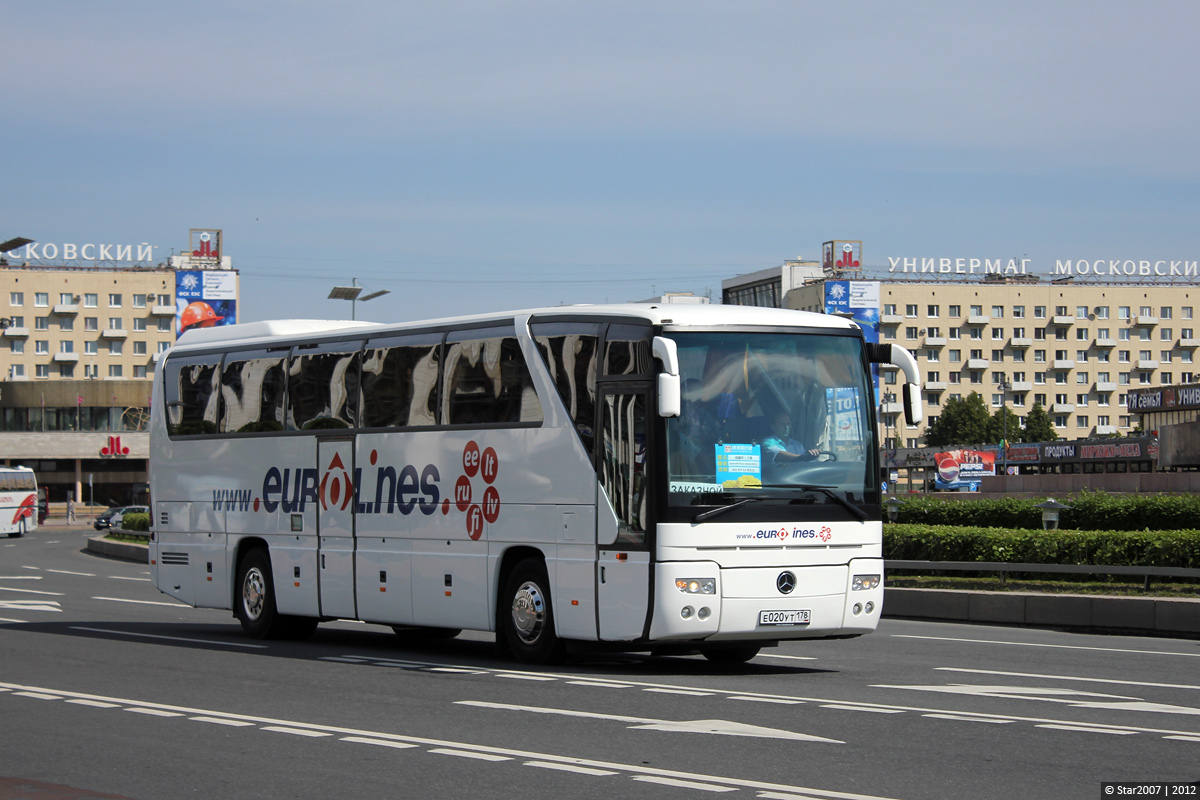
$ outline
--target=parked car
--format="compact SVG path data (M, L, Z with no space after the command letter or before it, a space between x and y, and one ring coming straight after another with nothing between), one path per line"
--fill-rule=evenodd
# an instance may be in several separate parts
M148 513L148 506L140 505L116 507L105 510L99 515L94 522L94 528L101 530L120 527L121 518L125 514L140 513Z

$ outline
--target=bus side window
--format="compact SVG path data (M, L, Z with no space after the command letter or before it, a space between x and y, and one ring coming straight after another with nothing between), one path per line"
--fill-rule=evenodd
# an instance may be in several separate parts
M428 334L403 338L370 342L364 353L362 369L362 401L361 426L367 428L430 426L436 424L436 405L442 334Z
M518 342L511 332L491 329L484 331L470 331L450 336L447 343L441 420L443 424L491 424L543 421L543 412Z
M535 323L530 326L539 352L565 406L588 453L593 453L595 436L596 382L598 363L599 324L594 323Z
M167 408L168 430L169 435L197 435L217 433L218 427L219 390L220 355L211 355L202 360L179 362L169 362L165 376L165 399Z
M615 324L609 326L606 336L605 353L605 375L652 375L655 371L651 347L652 330L646 327Z
M348 428L356 424L354 403L358 396L360 352L356 344L338 343L338 351L296 351L289 361L287 430L314 430Z
M268 357L265 352L232 354L238 360L228 360L223 370L221 384L222 402L220 428L221 432L265 432L282 430L285 376L282 355Z

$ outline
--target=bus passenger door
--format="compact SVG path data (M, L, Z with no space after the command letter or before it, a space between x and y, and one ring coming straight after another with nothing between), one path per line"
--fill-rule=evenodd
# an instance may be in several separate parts
M353 477L354 473L353 439L348 437L318 439L317 452L317 518L320 613L322 617L356 619L355 586L355 533Z
M649 479L653 449L648 437L649 385L623 385L603 389L600 399L601 430L598 472L602 491L597 510L598 537L597 588L599 635L600 640L631 640L641 636L645 627L649 602L650 554L647 546L650 524L649 505L652 501Z

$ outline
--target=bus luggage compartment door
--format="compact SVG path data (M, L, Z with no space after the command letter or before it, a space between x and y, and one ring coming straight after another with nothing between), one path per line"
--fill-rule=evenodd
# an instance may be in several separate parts
M348 438L318 440L317 449L318 487L317 517L320 612L323 617L352 619L356 618L355 588L355 548L353 439Z

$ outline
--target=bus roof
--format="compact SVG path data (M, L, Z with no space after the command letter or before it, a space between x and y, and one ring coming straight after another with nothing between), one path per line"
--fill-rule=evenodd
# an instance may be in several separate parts
M241 345L291 338L307 338L317 334L354 334L375 335L425 328L484 323L490 321L500 323L530 316L588 317L626 317L671 329L739 326L794 327L852 329L856 323L838 316L801 311L737 305L631 303L627 304L589 304L557 306L496 313L392 323L374 323L357 321L294 319L253 322L186 331L179 339L176 348L208 348L224 342L236 342Z

